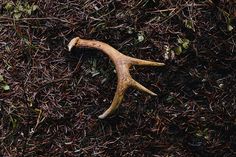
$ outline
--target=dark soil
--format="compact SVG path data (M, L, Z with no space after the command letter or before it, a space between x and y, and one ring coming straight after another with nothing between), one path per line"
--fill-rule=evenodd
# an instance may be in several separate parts
M234 0L197 0L193 1L175 0L163 0L159 1L149 0L121 0L117 1L107 0L96 1L92 0L41 0L17 1L22 5L27 3L39 6L30 14L23 11L17 21L13 10L17 5L15 0L12 8L7 8L9 0L0 0L0 74L3 78L0 82L0 116L1 120L0 129L0 156L136 156L163 156L167 157L182 156L210 156L227 157L236 156L236 41L236 4ZM114 96L117 81L113 63L99 51L88 49L74 49L72 53L68 52L67 45L72 38L78 36L87 39L96 39L107 43L127 55L143 59L163 62L167 65L163 67L135 67L131 69L132 76L140 83L157 93L157 98L130 88L127 92L122 104L112 116L104 120L100 120L96 117L108 108ZM180 45L177 39L189 39L189 45L181 51L175 51Z

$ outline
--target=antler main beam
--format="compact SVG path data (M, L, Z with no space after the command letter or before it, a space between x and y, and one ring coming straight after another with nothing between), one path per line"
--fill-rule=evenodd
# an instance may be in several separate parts
M72 39L68 45L69 50L70 52L73 47L85 47L98 49L102 52L109 56L115 65L116 70L117 74L118 80L117 88L112 103L108 109L102 114L98 118L103 119L105 118L114 112L119 106L122 101L125 92L128 87L133 87L141 91L143 91L149 94L156 96L156 94L150 90L143 86L132 78L129 72L129 69L131 65L152 66L161 66L166 65L163 63L155 62L138 59L124 55L114 48L107 44L99 41L93 40L87 40L77 37Z

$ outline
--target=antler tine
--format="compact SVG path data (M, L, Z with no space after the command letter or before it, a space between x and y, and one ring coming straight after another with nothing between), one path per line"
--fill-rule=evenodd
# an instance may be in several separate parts
M166 64L163 63L150 61L138 59L131 57L129 57L132 62L133 65L150 66L163 66Z
M111 105L104 113L98 116L98 118L103 119L107 117L107 116L111 114L118 108L121 103L124 96L125 92L128 87L128 85L125 85L120 82L119 82L117 86L116 92Z
M148 89L136 81L134 80L133 79L131 85L135 88L141 91L143 91L151 95L156 96L157 96L157 94Z
M87 40L77 37L72 39L68 45L68 46L70 52L73 47L87 47L99 49L102 52L108 55L111 59L115 65L116 70L117 72L118 82L116 92L111 105L110 106L104 113L99 116L100 120L105 118L111 114L118 108L121 103L125 93L126 89L131 86L135 88L145 92L152 95L156 96L158 94L156 94L139 83L132 78L129 72L130 65L156 66L161 66L166 65L163 63L155 62L138 59L124 55L114 48L107 44L99 41L93 40Z

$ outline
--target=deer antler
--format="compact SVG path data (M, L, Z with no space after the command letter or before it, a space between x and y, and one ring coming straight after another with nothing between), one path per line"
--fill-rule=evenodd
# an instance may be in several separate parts
M122 101L125 92L128 87L132 87L150 94L156 96L156 94L145 87L143 86L132 78L129 72L130 65L156 66L161 66L166 65L163 63L155 62L138 59L127 56L119 52L119 51L107 44L99 41L93 40L87 40L77 37L72 39L68 45L68 46L70 52L73 47L84 47L95 48L101 50L101 51L109 56L115 65L116 70L118 78L118 83L114 98L111 105L103 114L99 116L100 120L105 118L116 110Z

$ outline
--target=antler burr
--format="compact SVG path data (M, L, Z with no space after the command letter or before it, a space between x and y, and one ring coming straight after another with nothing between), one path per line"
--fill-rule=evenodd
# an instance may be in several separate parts
M85 47L98 49L102 52L109 56L115 65L116 73L117 71L118 82L116 91L112 103L108 109L102 114L98 118L103 119L105 118L114 112L119 106L122 101L125 92L128 87L133 87L141 91L143 91L150 94L154 96L158 95L156 94L139 83L132 78L130 74L129 69L132 65L151 66L161 66L165 65L164 63L149 61L138 59L124 55L114 48L106 43L94 40L87 40L77 37L72 39L68 45L69 50L70 52L73 47Z

